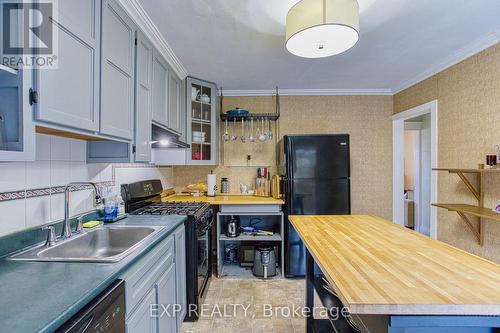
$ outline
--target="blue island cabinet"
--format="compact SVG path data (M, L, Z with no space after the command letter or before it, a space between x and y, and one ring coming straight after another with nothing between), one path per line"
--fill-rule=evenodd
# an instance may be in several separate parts
M349 333L496 333L500 332L500 314L496 316L445 315L391 315L346 313L348 315L333 316L326 319L316 319L312 316L306 317L306 333L312 333L342 332ZM329 309L347 309L336 294L332 292L333 288L326 279L307 248L306 249L306 307L314 308L314 296L316 292L323 306ZM330 313L337 313L335 310Z

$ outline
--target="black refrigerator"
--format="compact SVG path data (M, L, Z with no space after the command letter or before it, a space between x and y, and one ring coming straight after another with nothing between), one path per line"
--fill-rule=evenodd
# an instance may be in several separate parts
M285 136L280 143L280 164L284 179L286 226L285 231L285 277L305 277L305 249L301 240L288 219L288 215L339 215L351 213L350 198L350 151L349 134L340 135L309 135L305 136L297 135Z

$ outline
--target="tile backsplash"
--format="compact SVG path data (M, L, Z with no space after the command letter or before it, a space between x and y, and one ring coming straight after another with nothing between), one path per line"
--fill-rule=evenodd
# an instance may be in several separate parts
M84 181L101 182L112 182L118 191L121 183L128 183L148 179L158 178L162 180L164 187L171 187L172 173L172 168L163 169L161 174L157 168L147 165L109 164L86 164L86 141L41 134L37 134L36 141L36 161L29 162L0 163L0 193L48 188L58 186L63 186L70 182ZM5 201L0 201L0 236L64 219L64 193L54 193L48 195ZM74 191L71 196L71 215L83 213L93 209L93 190Z

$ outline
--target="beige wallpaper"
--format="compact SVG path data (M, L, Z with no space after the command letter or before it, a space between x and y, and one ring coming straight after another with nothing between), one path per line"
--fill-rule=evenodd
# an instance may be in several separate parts
M485 155L495 153L495 145L500 145L500 43L394 96L394 113L400 112L435 99L439 101L439 141L438 164L442 167L459 167L474 168L480 163L485 163ZM500 223L491 221L485 222L485 245L482 247L477 244L471 233L466 230L464 224L457 215L440 209L438 213L438 239L500 263ZM444 173L439 173L438 198L440 202L449 202L477 204L457 176ZM490 207L500 202L500 174L486 176L485 187L486 205Z
M390 219L392 215L392 132L393 97L389 96L282 96L281 101L281 117L279 123L279 137L287 134L342 133L351 134L352 192L352 213L365 213L374 214ZM229 177L231 184L231 191L239 191L239 183L253 183L256 173L256 168L231 167L227 165L245 164L247 155L252 155L252 163L272 166L271 173L275 171L274 143L265 143L243 144L239 142L221 143L221 165L213 170L218 176L218 184L221 177ZM236 107L246 108L253 112L274 112L275 104L274 97L225 97L224 102L224 110ZM174 167L175 186L181 188L190 183L204 180L211 167ZM237 126L237 133L241 137L241 126ZM224 124L220 124L221 136L224 130ZM273 128L275 134L278 129Z

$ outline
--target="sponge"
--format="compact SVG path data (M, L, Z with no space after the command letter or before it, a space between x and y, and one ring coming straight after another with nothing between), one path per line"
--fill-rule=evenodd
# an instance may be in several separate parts
M95 221L90 221L83 223L83 228L84 228L88 229L93 228L99 225L101 223L98 221L93 220Z

